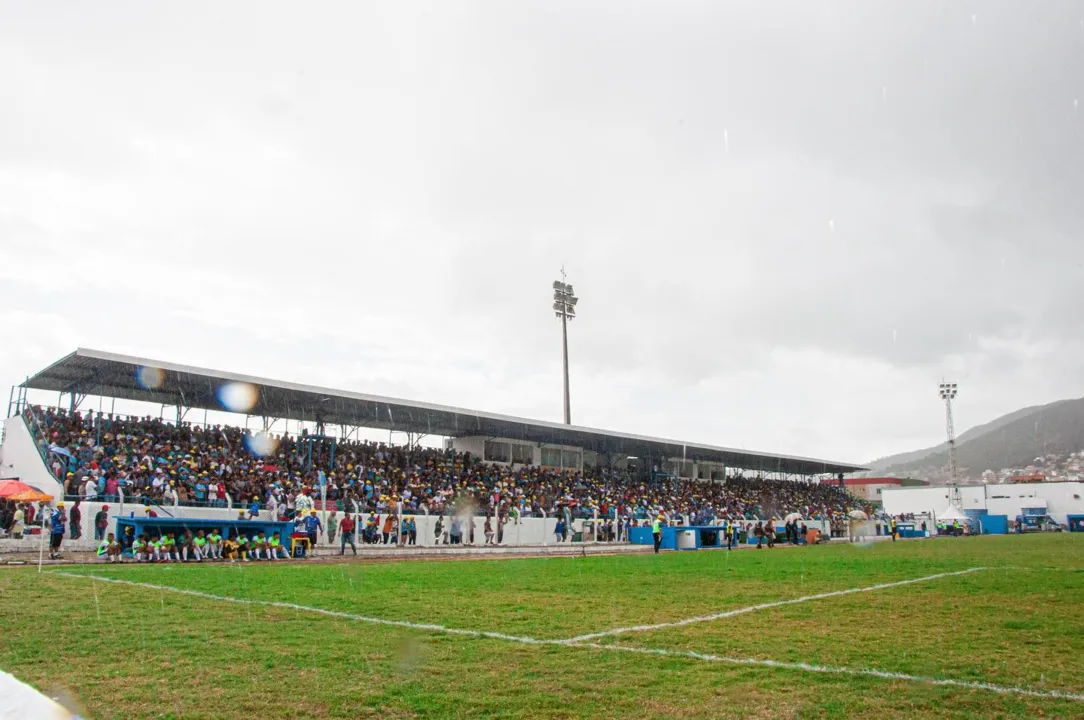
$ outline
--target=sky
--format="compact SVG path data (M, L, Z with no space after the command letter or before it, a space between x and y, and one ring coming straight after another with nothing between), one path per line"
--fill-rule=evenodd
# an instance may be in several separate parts
M581 301L569 331L572 420L576 424L728 446L856 462L936 444L944 438L944 411L936 392L942 378L960 383L955 413L959 431L1021 407L1084 394L1084 5L1067 0L757 1L278 2L0 2L0 384L12 385L79 346L305 383L551 420L562 415L560 325L551 312L551 283L565 270Z

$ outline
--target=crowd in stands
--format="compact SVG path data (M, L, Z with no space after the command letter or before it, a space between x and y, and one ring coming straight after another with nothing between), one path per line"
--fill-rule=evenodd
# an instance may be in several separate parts
M151 505L196 504L226 507L227 494L235 507L272 508L272 515L305 514L320 497L321 487L338 508L353 512L354 502L363 512L385 515L401 508L403 514L452 515L470 507L476 514L497 517L495 532L501 532L502 519L541 515L579 517L653 517L658 513L685 517L694 523L715 518L745 519L780 518L793 511L808 519L841 518L861 503L835 484L740 477L713 483L665 477L646 482L604 469L572 471L533 466L488 464L467 453L419 447L410 448L362 441L337 440L334 446L326 439L300 435L267 436L236 427L169 423L154 417L137 418L90 411L83 413L34 406L26 409L26 419L41 452L70 499L115 501L122 491L126 499ZM364 541L390 534L384 526L374 533L368 526L361 531Z

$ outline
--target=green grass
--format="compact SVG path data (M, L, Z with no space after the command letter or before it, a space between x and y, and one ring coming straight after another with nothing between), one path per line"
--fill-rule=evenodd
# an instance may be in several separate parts
M279 607L242 604L12 568L0 572L4 617L0 638L0 667L46 691L75 696L93 717L259 718L296 717L717 717L1084 716L1084 702L1023 696L911 681L708 662L677 654L665 656L550 644L535 645L371 624ZM324 564L80 567L77 572L257 601L286 602L354 614L553 640L630 625L660 623L762 603L984 566L982 572L784 606L714 621L599 639L602 644L867 669L1084 695L1084 537L1039 535L752 551L488 561Z

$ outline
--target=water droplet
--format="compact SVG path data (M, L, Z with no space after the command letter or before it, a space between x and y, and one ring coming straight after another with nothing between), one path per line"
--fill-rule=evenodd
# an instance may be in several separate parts
M724 146L724 151L728 153L729 152L729 148L728 129L724 128L723 132Z
M977 21L977 14L973 14L972 13L971 18L972 25L975 25Z
M274 454L278 446L278 440L266 432L259 432L257 434L245 437L245 446L254 454L258 456L265 457Z
M897 330L893 328L892 338L893 336L893 343L895 344L897 340Z
M247 413L255 407L259 398L259 391L255 386L242 382L228 382L219 387L216 394L219 402L227 411L239 413Z
M882 100L887 100L887 94L888 90L887 86L883 86L882 89Z
M831 232L834 232L834 220L829 218L828 222L828 226Z
M164 380L164 372L161 368L145 367L139 367L136 372L136 381L143 389L150 390L158 389L162 387Z

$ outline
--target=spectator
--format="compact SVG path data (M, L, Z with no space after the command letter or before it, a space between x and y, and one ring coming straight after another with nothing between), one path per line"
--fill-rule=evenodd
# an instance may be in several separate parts
M644 481L604 467L575 471L527 466L490 465L467 453L338 439L332 460L330 443L286 434L254 445L252 434L242 428L167 423L158 418L72 413L64 409L28 407L28 423L43 451L48 451L58 477L63 473L66 493L92 499L121 489L154 502L185 504L190 498L209 503L224 501L227 492L244 506L253 497L264 498L268 506L308 516L321 471L326 479L327 497L349 510L355 500L365 511L404 516L428 510L431 514L469 516L461 510L468 506L494 518L498 541L503 522L526 515L565 515L566 530L573 518L650 519L660 512L707 523L719 518L743 521L782 517L794 511L809 519L837 521L861 505L839 485L734 476L721 483L662 478ZM269 444L271 449L259 456L248 448Z
M60 550L67 519L65 514L63 501L58 501L55 508L50 515L50 559L60 559Z
M74 503L69 514L70 536L71 540L78 540L81 536L81 508L80 506L81 500L77 498Z
M355 521L349 514L345 514L339 523L339 527L341 539L341 550L340 555L345 555L345 546L349 543L352 549L354 555L357 555L357 550L354 541Z
M14 514L11 530L13 538L17 539L21 539L23 536L25 512L22 505L17 505Z
M108 526L108 515L109 505L102 505L98 513L96 513L94 521L95 531L94 539L98 541L105 539L105 533Z
M393 524L393 516L389 513L385 518L382 531L383 543L385 545L389 544L391 536Z
M310 548L315 548L317 542L319 530L322 530L322 524L314 508L304 519L304 526L310 542Z
M339 524L337 517L336 518L337 511L332 509L328 517L327 532L329 545L333 545L335 540L336 531Z

